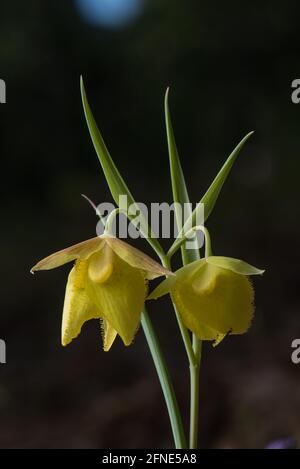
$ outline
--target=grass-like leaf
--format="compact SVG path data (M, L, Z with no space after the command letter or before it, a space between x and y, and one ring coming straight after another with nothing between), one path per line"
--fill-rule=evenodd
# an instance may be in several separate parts
M82 77L80 77L80 84L82 100L85 116L92 141L101 165L112 196L116 204L119 205L119 197L126 194L127 198L128 206L132 205L136 205L135 201L128 187L119 172L111 157L96 123L88 102ZM162 253L163 251L157 239L153 237L152 231L147 222L141 213L139 213L139 220L141 224L139 228L141 232L146 238L149 243L157 253Z
M204 221L206 221L210 214L211 214L219 195L224 183L226 180L234 163L240 152L246 142L254 132L250 132L242 139L232 152L213 181L209 188L201 199L199 204L204 204ZM197 214L199 209L200 209L200 205L197 205L190 217L186 222L182 230L173 244L171 248L172 249L177 245L184 232L192 226L194 226L197 218Z
M170 114L168 101L169 95L169 88L168 88L165 95L165 116L167 136L168 144L170 169L173 197L174 202L181 204L182 209L184 204L189 204L190 201L181 164L177 148ZM184 264L199 259L199 250L197 247L197 242L195 242L195 249L186 249L184 245L181 247ZM182 228L182 215L183 211L179 214L177 209L176 218L179 232ZM192 214L192 210L190 210L190 217Z
M205 194L202 198L200 202L204 204L205 216L205 222L213 210L213 209L223 185L227 178L232 167L242 148L246 142L249 138L254 132L252 131L247 134L239 143L230 155L208 189Z

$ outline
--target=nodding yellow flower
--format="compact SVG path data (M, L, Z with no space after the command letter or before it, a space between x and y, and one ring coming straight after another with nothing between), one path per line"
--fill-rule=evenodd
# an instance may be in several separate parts
M75 264L69 275L66 288L62 322L62 345L66 345L78 336L84 323L90 319L99 318L101 322L103 345L105 351L109 350L118 333L126 346L130 345L139 326L141 315L148 289L147 284L148 280L164 275L173 275L169 271L140 251L119 239L106 235L102 235L77 244L53 254L37 263L31 270L32 273L39 270L49 270L75 260Z
M168 277L149 295L148 299L155 299L169 292L186 327L194 333L200 340L214 340L216 346L228 334L244 334L250 326L254 311L254 291L248 276L261 274L264 272L240 260L225 257L211 256L204 259L198 260L187 265L178 270L175 277Z

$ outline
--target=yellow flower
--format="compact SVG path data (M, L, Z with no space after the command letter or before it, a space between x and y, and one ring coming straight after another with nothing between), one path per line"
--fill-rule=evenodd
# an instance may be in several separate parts
M244 334L250 326L254 311L254 292L248 276L260 274L264 272L240 260L225 257L211 256L187 265L178 270L175 277L170 277L166 279L149 295L148 299L155 299L169 292L185 325L189 329L201 340L216 340L215 344L219 343L227 334Z
M100 318L102 327L102 333L104 350L108 352L118 333L126 346L132 342L140 322L141 314L147 294L147 280L172 273L143 253L124 242L111 236L103 235L80 243L53 254L37 263L30 272L52 269L74 260L76 261L69 275L66 288L62 322L62 344L66 345L78 336L84 323L89 319Z

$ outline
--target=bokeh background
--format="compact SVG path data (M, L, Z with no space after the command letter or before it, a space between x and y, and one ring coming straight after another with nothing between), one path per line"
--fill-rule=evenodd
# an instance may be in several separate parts
M163 109L165 87L170 86L170 103L180 155L193 202L199 199L232 149L248 131L255 130L234 167L208 223L216 253L241 258L267 270L263 278L255 279L257 314L248 335L228 338L216 349L205 343L201 376L200 447L262 448L274 440L288 437L300 442L300 366L291 363L291 341L300 337L299 274L299 236L300 106L291 102L291 81L300 77L299 2L264 1L240 2L160 0L89 0L56 2L32 0L19 3L2 0L0 20L0 77L7 83L7 103L0 106L1 176L1 296L0 337L7 342L7 364L0 366L0 447L19 448L99 448L172 447L172 438L162 395L142 331L138 332L133 346L125 349L119 339L109 354L102 352L98 321L91 321L84 326L81 336L65 349L60 346L60 326L65 284L69 266L31 276L28 271L36 261L54 251L94 235L97 220L91 208L79 194L85 193L98 203L111 199L85 124L79 92L79 75L83 74L92 108L113 157L136 199L147 203L171 200ZM150 305L150 310L169 364L187 424L189 384L186 359L168 299ZM147 243L141 241L138 246L150 253Z

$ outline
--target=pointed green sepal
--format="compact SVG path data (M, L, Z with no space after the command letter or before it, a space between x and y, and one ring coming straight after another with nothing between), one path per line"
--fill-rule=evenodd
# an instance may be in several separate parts
M164 280L148 295L147 300L154 300L163 296L169 293L170 293L172 287L175 283L176 282L176 278L175 276L172 276L168 277Z
M261 275L266 271L257 268L241 260L227 257L219 256L212 256L207 258L206 257L206 262L212 265L216 265L217 266L225 269L230 270L238 274L247 276L254 275Z

